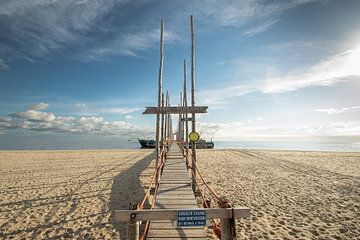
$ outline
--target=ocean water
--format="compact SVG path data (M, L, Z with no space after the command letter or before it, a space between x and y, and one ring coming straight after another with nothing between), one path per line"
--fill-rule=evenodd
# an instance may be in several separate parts
M10 135L0 135L0 150L67 150L106 149L139 149L140 146L137 140L129 140L123 137L99 136L91 136L87 135L81 136L75 136L70 138L66 135L55 138L50 138L45 135L37 136L38 137L30 136L14 137ZM360 152L360 141L357 137L352 139L340 140L309 140L293 141L295 140L257 141L214 141L216 149L258 149L281 150L323 151L352 152Z
M289 150L312 151L324 151L347 152L360 152L360 142L347 142L319 141L214 141L216 148L229 149L229 148L242 149L255 149L278 150Z

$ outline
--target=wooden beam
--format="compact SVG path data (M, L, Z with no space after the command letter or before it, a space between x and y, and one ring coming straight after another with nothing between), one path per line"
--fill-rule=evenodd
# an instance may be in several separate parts
M161 220L170 220L175 221L177 217L177 211L182 211L185 209L154 209L150 210L116 210L114 214L114 218L116 222L128 222L131 216L133 216L136 221ZM202 209L197 207L196 210L200 210L205 211L206 219L210 219L214 218L221 219L226 219L233 218L237 219L242 218L246 218L250 216L250 212L249 208L241 207L237 207L233 208L216 208L212 209L206 208ZM188 210L194 210L193 208ZM135 214L135 216L131 215L131 214Z
M164 113L171 114L178 114L187 112L190 113L207 113L207 111L208 107L206 106L185 107L167 106L169 107L146 107L146 110L142 113L145 114L160 114Z

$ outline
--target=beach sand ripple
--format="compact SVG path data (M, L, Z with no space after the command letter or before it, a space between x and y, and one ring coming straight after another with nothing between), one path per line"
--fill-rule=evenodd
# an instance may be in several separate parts
M86 151L0 151L0 239L125 239L126 224L114 224L112 214L115 209L128 209L130 203L137 203L142 199L150 177L154 170L154 153L150 150L90 150ZM234 205L250 207L251 218L237 221L238 239L357 239L360 235L360 153L338 153L286 151L230 150L198 150L199 167L205 178L219 194L227 196Z
M245 206L251 208L251 218L244 220L238 220L237 233L240 239L359 239L360 235L360 153L297 152L289 151L222 150L199 150L199 167L213 188L221 195L226 195L235 206Z

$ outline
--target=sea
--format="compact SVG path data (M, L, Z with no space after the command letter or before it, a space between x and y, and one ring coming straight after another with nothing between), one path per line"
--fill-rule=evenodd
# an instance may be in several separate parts
M74 138L72 139L59 137L55 139L40 138L27 137L25 136L21 138L14 138L10 136L6 137L0 135L0 150L76 150L99 149L139 149L140 146L137 140L113 137L104 137L100 136L94 137L85 136L81 138ZM344 141L329 141L319 140L315 141L303 140L295 141L297 140L278 140L256 141L214 141L215 149L255 149L278 150L289 150L312 151L325 151L348 152L360 152L360 142L357 138Z

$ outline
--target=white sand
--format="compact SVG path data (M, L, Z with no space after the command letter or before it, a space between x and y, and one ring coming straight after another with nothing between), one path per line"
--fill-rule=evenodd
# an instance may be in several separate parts
M228 196L232 203L238 206L245 206L251 208L251 219L238 221L237 230L239 239L359 239L360 235L360 153L297 152L285 151L218 150L207 151L199 151L199 165L206 178L211 182L213 187L222 195Z
M133 150L111 151L0 151L0 239L117 239L125 237L125 226L112 223L111 212L116 209L127 209L130 202L138 202L142 199L146 185L153 171L152 150ZM206 178L221 195L226 195L236 206L246 206L251 208L251 219L238 221L237 230L240 239L357 239L360 235L360 153L326 153L312 152L229 150L200 150L198 158L200 168Z

